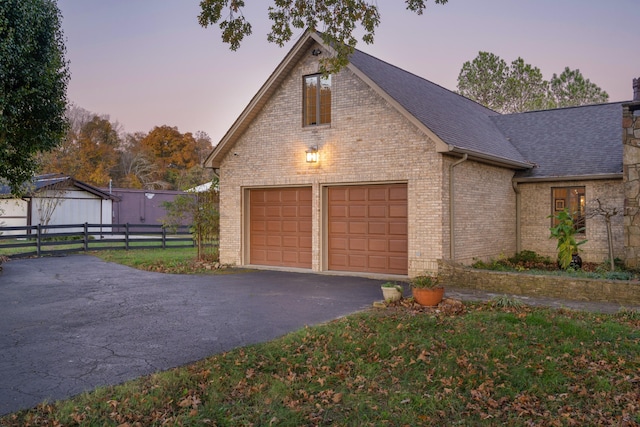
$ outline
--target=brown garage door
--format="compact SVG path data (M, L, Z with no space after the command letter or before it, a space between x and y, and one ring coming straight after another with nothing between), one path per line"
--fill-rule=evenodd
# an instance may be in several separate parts
M391 184L338 187L331 187L328 191L328 228L329 252L328 268L333 270L398 274L408 274L407 243L407 184Z
M294 188L258 189L250 190L250 264L261 265L311 268L312 225L311 188L307 187Z

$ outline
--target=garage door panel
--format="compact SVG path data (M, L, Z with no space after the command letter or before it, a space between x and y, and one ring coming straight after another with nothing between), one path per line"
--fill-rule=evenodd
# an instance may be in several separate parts
M300 236L298 240L298 246L299 248L310 249L312 248L312 240L311 236Z
M406 274L408 270L407 241L407 184L384 184L382 185L372 185L333 187L328 189L328 266L330 270L391 273L389 274Z
M263 221L259 221L261 222L255 221L257 222L252 222L251 227L251 231L255 231L259 232L267 230L266 229L266 223Z
M398 270L406 269L407 267L408 259L405 255L404 257L389 257L388 260L389 264L388 265L389 270Z
M329 225L330 229L330 233L331 235L342 234L346 234L348 229L348 222L344 221L331 221Z
M299 229L299 224L297 221L287 220L283 220L281 224L281 229L283 232L296 233Z
M367 234L367 228L368 230L367 223L365 222L350 222L348 227L348 231L350 235L362 235Z
M386 187L381 187L379 188L373 187L369 189L368 194L368 200L371 201L381 201L385 202L387 200L388 190Z
M351 251L366 251L367 247L367 239L350 238L348 244L350 252Z
M387 216L387 206L385 205L374 205L368 207L368 217L371 218L386 218Z
M333 254L329 256L329 263L334 266L339 267L343 267L342 270L343 270L348 266L347 259L347 255L345 254L339 253L341 254ZM340 268L335 268L338 269Z
M405 205L390 205L389 208L389 217L394 218L407 218L407 206Z
M350 267L355 267L366 268L367 266L367 256L365 255L356 254L352 254L348 256L349 264Z
M297 206L282 206L281 209L281 216L284 217L297 218L298 216L298 212L299 210Z
M387 234L388 224L385 222L369 222L368 225L368 233L371 235L379 234L380 235L385 235Z
M250 263L260 265L282 266L311 268L311 234L312 192L310 187L278 188L249 190L249 222L250 226L249 251Z
M398 186L390 187L389 190L389 200L392 201L398 200L407 202L408 198L408 189L406 185L402 185L404 186Z
M311 219L312 215L312 210L311 206L299 206L298 209L298 216L302 218L307 218Z
M387 240L385 239L369 239L368 242L368 250L374 252L387 252Z
M365 188L359 187L350 187L348 190L348 196L347 200L352 201L362 201L366 200L367 191Z
M330 207L329 215L333 218L344 218L348 217L347 211L347 207L343 205L334 205Z
M329 240L329 248L332 249L342 250L346 250L348 246L348 239L344 238L340 238L332 237Z
M348 213L349 217L352 218L366 218L367 216L367 211L366 206L362 205L357 205L353 206L349 206Z
M279 221L267 221L267 226L266 228L268 232L278 232L282 231L282 223Z
M389 252L401 252L406 253L408 248L408 244L407 240L397 240L393 239L388 241L389 246Z
M332 201L346 201L348 192L346 189L342 188L332 188L332 190L329 195L329 199Z
M406 221L404 222L389 222L389 234L392 235L401 235L406 236L408 233L408 229Z

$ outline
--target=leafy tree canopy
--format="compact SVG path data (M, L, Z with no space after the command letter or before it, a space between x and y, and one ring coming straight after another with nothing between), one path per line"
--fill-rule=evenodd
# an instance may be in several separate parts
M321 59L322 71L329 73L336 72L348 63L348 58L357 44L357 40L353 34L358 25L364 30L363 41L368 44L373 43L375 31L381 21L376 1L356 0L273 0L273 5L269 5L268 16L272 23L271 31L267 36L268 41L282 46L292 38L293 32L292 28L316 30L321 31L324 42L332 46L336 52L335 56ZM217 23L222 33L222 41L229 44L231 50L237 50L244 38L252 33L252 27L241 12L245 5L243 0L202 0L200 4L201 10L198 20L201 26L206 27ZM406 8L421 16L425 8L428 0L405 0ZM445 4L449 0L433 0L437 4Z
M1 0L0 6L0 179L8 182L14 194L19 195L23 191L22 184L31 180L37 168L37 152L49 150L58 145L65 134L67 123L65 119L66 99L66 90L69 77L68 65L64 58L65 50L60 23L60 13L54 0Z
M540 69L524 62L520 56L509 65L502 59L493 53L485 52L479 52L478 56L473 60L464 63L458 77L458 92L462 95L501 113L515 113L525 111L608 102L608 94L596 85L583 77L579 70L570 70L567 66L560 76L554 75L550 81L546 81L543 77Z

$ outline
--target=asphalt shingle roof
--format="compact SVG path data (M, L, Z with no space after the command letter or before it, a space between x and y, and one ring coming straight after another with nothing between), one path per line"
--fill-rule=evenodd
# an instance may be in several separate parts
M518 172L516 176L522 178L534 178L591 175L598 174L618 174L622 172L622 102L603 104L493 116L490 118L525 158L536 165L533 169Z
M365 74L390 96L446 143L460 149L473 151L500 158L521 162L527 161L522 155L504 136L490 118L500 114L471 100L420 77L385 62L360 51L356 50L350 58L351 63Z

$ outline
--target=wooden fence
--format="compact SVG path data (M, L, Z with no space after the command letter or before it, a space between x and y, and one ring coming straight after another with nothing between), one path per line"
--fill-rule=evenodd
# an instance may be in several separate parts
M0 227L0 254L14 258L34 256L53 255L76 252L83 252L101 250L165 248L194 247L194 240L189 230L189 226L183 226L167 228L160 224L85 224L45 225Z

